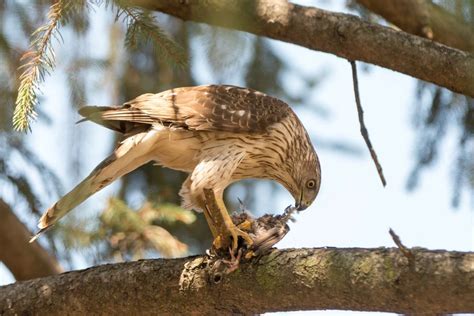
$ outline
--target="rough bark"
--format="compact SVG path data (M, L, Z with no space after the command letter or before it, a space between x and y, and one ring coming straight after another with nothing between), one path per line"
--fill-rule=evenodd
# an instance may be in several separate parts
M31 234L24 225L15 215L9 206L4 201L0 199L0 259L8 268L12 273L16 280L26 280L61 273L62 269L56 259L52 256L36 242L31 244L28 242L31 236Z
M430 1L424 0L356 0L369 10L381 16L401 29L407 32L417 35L426 37L455 48L470 52L474 52L474 29L468 25L465 21Z
M377 311L404 313L441 313L474 312L474 253L435 251L414 248L409 261L398 249L346 249L326 248L322 249L299 249L275 250L258 261L241 265L237 271L228 275L220 275L204 256L167 260L145 260L135 262L105 265L0 287L0 315L86 315L91 314L98 315L201 314L223 314L238 313L251 314L274 311L331 309Z
M416 36L379 25L366 22L355 16L330 12L316 8L297 5L289 3L285 0L184 0L180 1L170 0L129 0L135 5L165 13L187 21L194 21L243 31L299 45L310 49L331 53L350 60L358 60L388 68L447 88L455 92L474 97L474 55Z

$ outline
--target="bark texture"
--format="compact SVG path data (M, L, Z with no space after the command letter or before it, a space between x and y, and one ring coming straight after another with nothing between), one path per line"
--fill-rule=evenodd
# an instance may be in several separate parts
M474 51L474 29L468 25L465 21L430 1L424 0L356 0L369 10L381 16L401 29L407 32L432 39L449 46L473 53Z
M299 249L275 250L258 261L244 264L235 272L228 275L220 274L216 264L211 264L206 257L196 257L167 260L145 260L135 262L105 265L0 287L0 315L107 315L122 314L131 315L170 314L227 314L236 313L251 314L274 311L331 309L377 311L404 313L441 313L474 312L474 253L468 253L411 249L410 261L397 249L345 249L326 248L322 249Z
M187 21L194 21L239 30L299 45L310 49L331 53L349 60L358 60L388 68L447 88L455 92L474 97L474 55L416 36L379 25L366 22L355 16L330 12L316 8L292 4L283 0L136 0L130 0L133 4L168 14Z
M10 208L4 201L0 199L0 259L8 268L12 273L16 280L24 280L42 277L54 274L61 273L62 269L56 259L52 256L36 242L31 244L29 242L31 234L24 225L15 215Z

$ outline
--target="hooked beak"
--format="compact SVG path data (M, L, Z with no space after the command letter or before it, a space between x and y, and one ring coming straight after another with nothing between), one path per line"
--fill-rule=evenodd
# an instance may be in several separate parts
M301 202L296 202L295 205L297 210L299 211L306 210L304 209L308 208L309 205L304 203L300 201Z
M306 209L307 207L308 209L309 204L304 202L303 199L303 190L301 190L301 193L298 201L295 201L295 206L298 211L301 211Z

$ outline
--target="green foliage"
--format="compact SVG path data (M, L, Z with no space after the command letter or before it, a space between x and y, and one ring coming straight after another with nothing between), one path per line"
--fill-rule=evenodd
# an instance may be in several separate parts
M187 64L187 58L182 48L177 44L166 36L166 35L157 25L155 19L152 14L143 10L131 7L121 6L122 12L126 15L127 25L127 30L125 39L125 43L128 48L135 51L138 47L138 43L151 43L156 53L165 59L181 67L185 67ZM119 10L118 17L121 14Z
M64 25L71 21L75 32L82 32L87 26L86 12L89 3L85 0L59 0L51 5L47 17L48 21L42 26L33 32L29 50L21 58L22 62L20 80L13 118L13 125L16 130L23 131L31 130L30 124L37 116L35 109L38 103L38 95L41 83L55 68L55 55L52 42L54 38L61 42L62 38L59 31L60 25ZM127 1L117 0L113 2L117 5L117 19L121 17L127 22L127 30L124 44L131 49L136 49L139 42L151 43L158 54L176 65L183 66L187 65L187 59L182 48L166 36L164 32L157 26L156 21L151 13L128 5ZM4 46L7 42L0 36L0 46Z
M74 10L80 1L75 2L73 1L59 0L52 5L48 13L48 22L39 28L33 33L30 48L21 58L24 64L20 67L23 71L20 77L20 85L18 91L18 95L15 103L16 105L13 117L13 125L16 130L23 131L30 129L30 122L36 118L35 106L38 104L37 95L40 85L45 80L45 75L50 73L55 68L55 55L52 46L52 42L53 38L60 39L59 27L62 21L66 21L67 16Z
M159 253L165 257L173 257L185 255L188 250L187 246L160 225L179 222L186 224L194 223L196 216L191 212L170 204L160 204L148 202L144 203L142 207L136 210L129 207L124 201L117 198L110 198L107 206L99 217L99 224L90 229L86 229L87 225L84 221L76 221L63 225L61 232L67 246L80 250L86 250L105 241L108 246L97 255L103 259L113 258L118 261L122 261L128 258L137 259L144 258L147 251L152 250ZM89 218L86 222L94 222Z
M9 126L15 102L14 128L20 130L30 129L31 120L38 117L44 120L48 118L36 107L41 85L45 78L55 68L55 42L64 42L58 29L66 27L79 39L68 45L74 52L66 59L67 79L65 83L71 92L71 101L77 105L83 104L89 91L90 77L91 70L97 70L101 73L110 72L105 74L107 83L119 82L121 78L114 69L120 69L117 65L123 62L120 55L112 54L105 60L96 59L82 54L80 47L81 39L89 24L89 6L103 2L62 0L56 1L51 7L49 1L38 2L32 11L31 5L18 2L9 2L0 7L0 20L9 15L10 20L0 24L0 95L4 103L0 110L0 187L7 189L7 198L11 192L13 197L5 200L21 213L25 210L33 212L31 227L42 212L59 194L61 187L60 181L53 173L25 144L26 137L10 130ZM173 204L154 204L153 211L145 210L138 211L130 209L126 213L119 202L109 204L100 221L85 217L74 218L74 223L66 221L57 226L54 233L46 236L50 249L76 248L82 251L96 251L103 258L109 258L108 253L120 254L120 258L141 256L147 251L152 250L166 256L183 254L187 250L187 246L179 241L165 229L152 223L162 223L172 229L193 223L195 219L194 214L184 211ZM173 48L174 42L167 38L164 32L154 24L154 17L147 12L126 6L124 1L120 1L122 6L117 8L127 25L126 42L134 43L135 48L130 50L130 55L141 54L140 48L152 47L152 59L166 54L176 54L181 65L185 55L179 47ZM136 225L128 228L116 226L112 215L114 211ZM29 48L20 60L23 49L18 45L26 40L31 34L31 43ZM10 38L12 29L8 29L15 23L22 26L17 31L15 41ZM115 53L120 42L110 39L112 47L110 51ZM44 17L44 12L48 12L46 23L35 31L36 27ZM67 252L61 252L56 255L68 260ZM21 77L16 76L16 69L22 69ZM43 186L34 186L35 181L41 181ZM175 60L164 60L172 66ZM76 139L71 142L75 147L79 143ZM130 91L134 97L138 91ZM171 187L163 182L163 188ZM115 38L121 39L120 31ZM166 49L159 49L163 44ZM97 226L91 231L90 226ZM142 215L148 217L143 220ZM115 237L109 240L110 235Z

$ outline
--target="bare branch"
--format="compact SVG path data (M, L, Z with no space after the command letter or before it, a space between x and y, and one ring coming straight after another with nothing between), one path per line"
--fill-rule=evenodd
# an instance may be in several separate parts
M349 60L358 60L388 68L442 86L459 93L474 97L474 56L470 54L423 38L382 26L366 22L355 16L325 11L320 9L292 4L284 0L249 0L233 1L229 0L213 1L191 0L182 1L168 0L130 0L136 5L166 13L185 20L205 23L243 31L295 44L315 50L331 53Z
M417 35L426 37L452 47L473 53L474 51L474 29L469 26L462 18L458 17L430 1L422 0L357 0L357 2L373 12L381 16L398 27L407 32Z
M405 247L401 241L399 236L390 228L389 230L389 234L390 234L394 242L400 250L409 260L413 260L413 255L410 250L406 247Z
M355 98L359 121L361 134L364 140L371 155L371 157L376 167L379 176L383 185L386 186L386 180L383 173L382 167L379 161L376 153L373 147L369 137L368 131L365 125L364 120L364 115L363 117L364 112L361 104L359 92L357 71L356 62L354 61L349 61L351 64L353 81L354 91Z
M30 233L22 223L18 219L7 204L0 199L0 260L7 266L14 276L16 280L26 280L61 273L62 269L56 259L51 255L37 243L29 244L28 241Z

